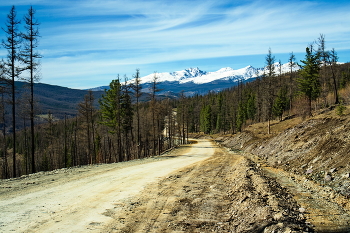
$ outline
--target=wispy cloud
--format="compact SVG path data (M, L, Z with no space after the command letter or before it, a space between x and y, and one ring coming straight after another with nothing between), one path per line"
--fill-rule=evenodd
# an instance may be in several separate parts
M98 79L101 83L108 84L111 74L123 73L131 67L136 68L148 64L151 70L157 70L156 64L167 62L177 62L188 59L213 58L266 53L270 46L275 53L303 52L306 46L322 33L326 35L327 44L328 48L343 49L349 49L350 45L348 39L350 35L350 15L346 9L350 9L350 3L346 2L339 4L329 1L238 1L234 4L230 1L200 1L194 0L170 1L166 0L148 1L137 0L133 1L117 0L102 1L92 0L70 1L66 0L52 1L35 0L31 1L21 0L15 0L10 4L18 5L20 12L24 12L27 4L32 4L37 10L37 16L41 23L41 34L40 49L44 56L43 61L43 82L62 84L65 76L68 80L91 79ZM3 3L0 6L0 15L5 16L11 6ZM79 85L67 83L66 86L79 87Z

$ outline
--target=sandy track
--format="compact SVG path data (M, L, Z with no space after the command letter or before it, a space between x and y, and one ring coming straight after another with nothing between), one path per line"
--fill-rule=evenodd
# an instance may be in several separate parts
M197 144L182 147L164 156L144 160L140 160L117 164L99 165L70 169L64 169L59 171L29 176L23 178L0 181L0 232L100 232L114 219L110 217L109 211L119 204L135 197L143 190L146 185L157 182L172 173L187 166L211 157L215 151L215 147L209 140L199 140Z

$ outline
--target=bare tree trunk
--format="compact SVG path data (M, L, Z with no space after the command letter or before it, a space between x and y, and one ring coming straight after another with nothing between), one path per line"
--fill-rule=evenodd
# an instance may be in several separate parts
M4 95L2 92L2 107L3 111L2 112L3 129L3 154L4 158L3 171L4 177L5 179L9 178L8 164L7 157L7 151L6 134L6 127L5 110L5 106Z

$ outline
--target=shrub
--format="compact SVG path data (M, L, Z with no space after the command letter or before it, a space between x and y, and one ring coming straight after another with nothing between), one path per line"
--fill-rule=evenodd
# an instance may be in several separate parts
M340 116L344 115L344 110L345 112L346 108L343 104L341 104L337 106L336 109L336 114Z

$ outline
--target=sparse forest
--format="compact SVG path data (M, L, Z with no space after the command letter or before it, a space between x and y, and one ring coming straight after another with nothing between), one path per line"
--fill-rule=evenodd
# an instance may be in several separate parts
M0 154L1 178L17 177L26 174L88 164L119 162L159 155L166 150L187 142L189 133L201 133L210 134L214 133L231 134L241 131L250 124L258 122L267 122L266 133L270 134L270 121L276 119L281 120L298 115L306 117L311 116L313 110L335 105L341 106L350 103L350 64L337 64L338 58L334 49L326 51L325 36L321 34L317 41L308 46L299 72L293 72L296 57L291 52L289 61L291 72L282 74L275 65L276 60L270 48L265 61L265 74L250 82L239 82L237 86L218 93L211 93L187 97L182 95L177 99L159 98L157 85L158 81L155 73L150 93L141 93L140 70L136 70L132 83L126 77L121 81L119 77L110 83L110 89L98 101L90 90L77 107L78 115L73 118L66 117L62 120L56 120L50 112L47 113L46 123L35 125L35 94L32 84L37 81L40 55L37 51L39 34L38 23L35 19L35 10L31 7L24 19L24 32L19 31L19 23L14 6L10 11L4 32L9 36L1 43L8 52L7 58L1 62L0 71L1 78L0 93L1 97L0 108L1 143ZM26 81L30 87L29 98L17 97L14 82L19 79ZM12 120L8 120L4 115L11 106ZM23 130L16 130L16 124L23 124ZM141 97L147 96L148 101L140 101ZM99 108L95 107L97 100Z

